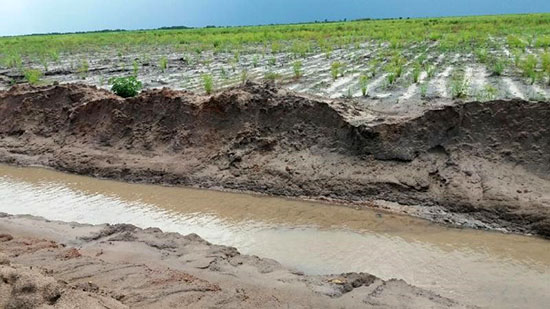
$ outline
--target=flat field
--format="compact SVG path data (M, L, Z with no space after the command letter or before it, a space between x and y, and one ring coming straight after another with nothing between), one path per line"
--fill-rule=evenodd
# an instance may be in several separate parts
M399 110L405 106L429 104L440 99L486 100L516 98L541 101L550 97L550 14L517 15L377 20L245 27L153 30L41 35L0 38L0 89L4 89L15 83L81 82L107 88L111 77L135 75L143 82L145 88L169 87L205 93L210 82L213 91L239 84L246 80L274 82L293 91L333 98L352 99L389 109Z

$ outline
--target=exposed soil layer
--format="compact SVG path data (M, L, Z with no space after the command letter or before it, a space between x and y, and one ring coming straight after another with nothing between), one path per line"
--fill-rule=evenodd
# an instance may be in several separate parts
M359 103L326 100L296 95L270 86L249 83L211 96L200 96L188 92L165 89L146 91L136 98L122 99L104 90L78 84L43 87L17 86L0 93L0 161L24 165L38 164L74 173L134 181L250 191L285 196L292 196L360 202L383 200L436 209L433 213L423 212L425 217L438 221L449 221L448 217L439 214L441 209L470 218L461 224L477 227L502 228L510 231L550 236L550 134L549 129L550 105L520 100L442 104L440 108L403 116L375 113Z
M155 228L141 229L131 225L102 225L98 226L48 221L40 218L27 216L12 216L0 213L0 307L5 308L126 308L340 308L464 308L467 307L433 293L410 285L401 280L384 281L369 274L353 273L325 276L307 276L285 268L274 261L240 254L235 248L213 245L193 234L185 236L174 233L165 233Z

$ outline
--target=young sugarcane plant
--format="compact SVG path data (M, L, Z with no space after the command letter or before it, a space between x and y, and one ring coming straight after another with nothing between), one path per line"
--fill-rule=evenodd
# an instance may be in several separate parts
M366 97L368 94L368 76L364 74L362 74L359 78L359 84L361 91L363 97Z

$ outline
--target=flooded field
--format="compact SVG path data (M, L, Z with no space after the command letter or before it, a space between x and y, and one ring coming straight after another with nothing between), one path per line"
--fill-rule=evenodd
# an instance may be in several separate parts
M429 104L433 99L452 98L481 101L514 98L538 101L550 98L550 54L546 51L550 44L547 14L496 16L455 18L375 21L358 21L339 23L210 29L186 29L105 33L29 38L6 38L0 42L0 89L9 88L13 83L30 82L36 84L58 82L80 82L110 89L109 80L114 77L134 75L143 82L144 89L166 87L203 93L238 85L247 80L274 82L296 92L334 98L355 99L383 109L398 109L404 104ZM205 80L212 81L211 89L206 91Z
M221 89L241 84L243 80L262 81L273 81L295 92L334 98L354 99L375 104L391 103L396 104L413 100L417 102L427 102L432 99L460 97L471 100L485 100L518 98L528 100L546 100L550 95L550 88L543 77L538 83L532 84L529 79L522 76L521 70L513 66L514 56L507 50L505 41L497 41L493 44L500 47L490 51L491 55L509 63L504 72L495 75L488 64L481 63L472 51L442 51L438 44L429 43L414 44L399 52L400 74L393 80L391 71L385 68L395 60L390 45L371 42L358 44L324 53L320 49L297 58L293 53L266 54L261 48L251 47L236 60L234 53L217 53L206 51L200 54L186 54L168 47L150 48L145 52L133 53L118 57L115 51L107 51L67 55L62 63L50 65L44 79L51 82L80 82L109 89L109 78L133 73L133 62L139 61L136 73L146 89L165 87L202 93L204 89L203 76L212 75L215 89ZM8 78L19 76L16 70L7 70L0 73L6 76L6 82L0 88L9 88ZM84 76L78 69L80 59L88 59L89 70ZM525 54L543 55L544 49L531 48L526 50ZM337 77L333 77L334 63L339 63ZM165 70L159 64L164 58L167 64ZM361 77L366 78L363 87Z
M0 166L0 211L15 214L32 214L53 220L74 221L85 223L130 223L142 227L156 226L164 230L186 234L195 232L211 242L237 247L242 253L275 259L283 264L310 274L323 274L345 272L368 272L384 279L397 278L465 303L498 308L543 308L550 300L550 242L539 238L448 228L421 220L387 213L361 210L302 201L180 188L130 184L71 175L38 168L20 168Z

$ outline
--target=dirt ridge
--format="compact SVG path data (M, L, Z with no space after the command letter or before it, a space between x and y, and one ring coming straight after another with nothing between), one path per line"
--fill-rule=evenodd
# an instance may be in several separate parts
M147 90L136 98L124 99L94 87L75 84L41 87L17 86L0 93L0 161L23 165L38 164L76 173L132 181L231 189L278 195L333 199L354 202L384 200L427 208L441 207L448 212L464 215L484 223L473 227L503 228L510 231L550 236L550 125L550 103L517 100L457 103L407 116L377 114L357 103L301 96L272 86L248 83L210 96L166 89ZM450 221L428 211L419 214L436 221Z

